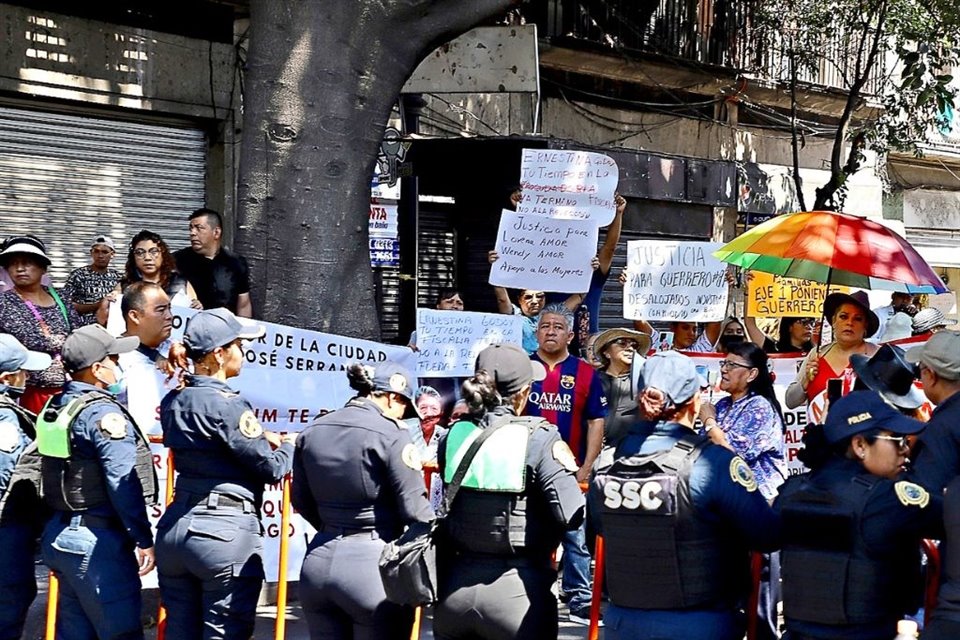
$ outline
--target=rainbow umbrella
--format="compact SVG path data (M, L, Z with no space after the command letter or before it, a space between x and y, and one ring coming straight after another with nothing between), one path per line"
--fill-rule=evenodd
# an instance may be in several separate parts
M947 286L912 246L895 231L866 218L845 213L814 211L780 215L749 230L713 253L722 261L744 268L788 277L866 289L882 289L916 294L949 292Z

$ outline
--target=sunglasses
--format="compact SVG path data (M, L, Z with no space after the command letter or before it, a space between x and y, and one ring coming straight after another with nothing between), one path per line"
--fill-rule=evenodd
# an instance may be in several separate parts
M904 449L909 447L909 441L907 436L896 436L878 435L874 438L881 440L887 440L895 443L899 449Z
M638 342L634 340L626 338L619 338L610 343L625 348L631 348L637 350L639 346Z

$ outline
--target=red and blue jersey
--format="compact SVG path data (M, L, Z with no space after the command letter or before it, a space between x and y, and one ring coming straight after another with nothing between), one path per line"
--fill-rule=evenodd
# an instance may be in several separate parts
M529 401L526 408L526 415L542 417L557 427L562 438L570 447L580 463L586 451L587 421L606 418L607 405L600 378L592 366L583 360L571 355L552 368L535 353L530 358L544 364L548 374L542 382L533 382Z

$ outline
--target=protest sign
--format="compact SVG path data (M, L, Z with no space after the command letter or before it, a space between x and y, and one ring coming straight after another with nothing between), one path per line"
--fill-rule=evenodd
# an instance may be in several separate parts
M827 294L825 284L760 272L752 272L748 287L747 314L756 317L811 317L818 318L822 316L823 302ZM840 292L848 293L850 288L831 285L830 293Z
M721 243L642 240L628 242L626 274L627 280L623 294L624 318L631 319L699 322L722 320L726 315L728 292L726 277L727 265L711 255Z
M565 220L519 214L505 209L501 218L495 249L500 257L491 267L489 283L496 286L569 293L588 292L592 275L591 262L597 251L598 229L596 223L588 220Z
M355 394L348 386L344 369L351 362L374 363L391 360L404 366L412 372L416 370L416 356L410 349L264 322L266 334L244 348L245 361L241 374L227 381L251 406L256 416L266 429L279 432L300 431L308 425L321 409L333 410L341 407ZM160 434L159 413L160 400L178 383L165 381L163 376L148 367L131 367L126 373L128 407L142 430L149 434ZM264 564L268 581L276 581L279 569L281 484L267 486L261 517L265 533ZM290 545L288 578L296 581L308 541L314 530L298 515L294 513L288 533ZM189 308L175 307L171 340L181 342L186 321L198 311ZM166 477L167 450L160 445L150 445L161 488ZM154 526L165 509L160 504L147 511ZM155 572L144 577L143 586L156 586Z
M543 149L524 149L522 153L521 176L522 199L517 206L517 213L544 216L554 218L592 220L599 226L606 226L612 221L615 213L614 195L619 181L619 170L614 160L605 155L591 152Z
M417 310L418 377L466 377L474 374L473 366L479 352L491 344L508 343L522 344L522 318L512 315L470 312L432 310L422 308Z

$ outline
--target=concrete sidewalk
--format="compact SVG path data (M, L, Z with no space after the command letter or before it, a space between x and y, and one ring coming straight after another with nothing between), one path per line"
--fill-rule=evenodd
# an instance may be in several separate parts
M37 564L38 595L31 608L22 640L43 640L48 587L47 568L41 564ZM287 609L285 640L308 640L309 636L306 624L298 602L291 602ZM253 640L272 640L275 636L276 606L263 606L258 608L256 627ZM155 589L144 593L144 604L146 625L145 632L145 640L156 640L155 620L158 593ZM567 610L565 606L560 604L560 640L582 640L586 638L588 627L571 623L566 620ZM420 640L433 640L431 621L431 613L428 608L421 630ZM296 585L291 585L292 597L296 597ZM604 638L602 629L600 639Z

